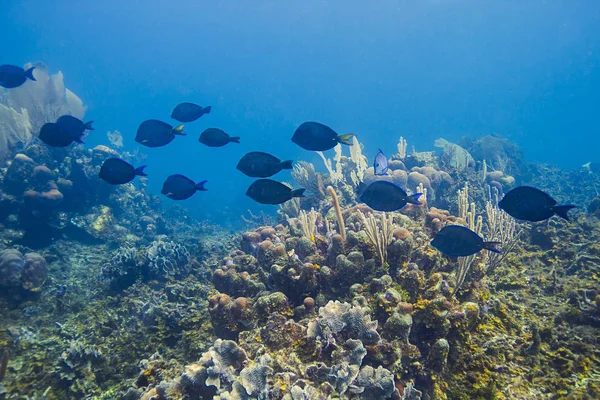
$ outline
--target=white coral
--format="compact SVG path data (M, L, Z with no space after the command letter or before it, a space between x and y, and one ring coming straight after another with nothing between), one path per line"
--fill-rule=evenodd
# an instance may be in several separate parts
M7 158L12 152L21 148L26 148L31 142L33 138L32 131L32 127L27 110L22 108L20 112L4 105L0 104L0 162Z

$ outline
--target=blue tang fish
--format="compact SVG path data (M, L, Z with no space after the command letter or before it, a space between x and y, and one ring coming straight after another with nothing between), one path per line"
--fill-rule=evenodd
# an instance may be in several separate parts
M478 253L484 249L494 252L499 253L501 252L494 247L500 242L486 242L480 235L466 227L459 225L447 225L439 231L431 243L431 245L447 256L456 257L466 257Z
M203 107L193 103L185 102L176 106L172 111L171 118L183 123L193 122L201 117L206 114L209 114L211 110L211 106Z
M568 213L570 209L577 208L573 205L557 205L557 201L553 199L550 195L538 189L528 186L520 186L509 191L498 204L500 208L516 219L534 222L542 221L556 215L568 221L569 220Z
M386 181L380 180L372 183L364 190L360 196L360 200L373 209L379 211L394 211L402 208L408 203L420 205L418 200L422 193L417 193L409 196L403 189L393 183Z
M190 179L180 174L176 174L168 177L163 184L161 191L161 193L174 200L186 200L198 191L204 191L208 190L204 186L207 181L205 180L197 184Z
M33 71L36 67L32 67L27 70L17 66L11 65L0 65L0 86L4 87L9 89L18 87L25 83L28 78L33 81L37 81L33 75Z
M105 160L101 167L99 174L99 177L110 184L117 185L125 184L133 180L137 176L148 176L144 171L146 165L135 168L130 164L119 158L110 158Z
M332 128L317 122L303 122L296 130L292 138L292 141L304 149L314 151L325 151L333 148L339 143L347 145L352 145L352 138L357 135L351 134L338 135Z

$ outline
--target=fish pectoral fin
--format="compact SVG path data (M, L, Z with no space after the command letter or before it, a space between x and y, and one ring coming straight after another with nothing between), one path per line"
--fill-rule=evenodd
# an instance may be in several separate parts
M501 251L495 247L502 244L503 243L496 241L487 241L489 242L484 242L484 249L488 250L489 251L497 253L501 253Z

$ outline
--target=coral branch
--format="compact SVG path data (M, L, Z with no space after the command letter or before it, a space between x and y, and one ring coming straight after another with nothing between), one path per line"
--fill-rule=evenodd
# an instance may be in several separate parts
M334 209L335 207L336 216L338 223L339 232L344 242L346 241L346 234L344 221L342 213L337 196L333 187L329 186L328 185L327 190L332 198Z

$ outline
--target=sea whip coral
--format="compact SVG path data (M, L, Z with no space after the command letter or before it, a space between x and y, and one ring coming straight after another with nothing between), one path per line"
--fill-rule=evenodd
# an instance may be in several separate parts
M344 221L338 199L334 189L330 186L328 186L327 189L332 198L333 204L335 210L338 223L339 232L342 237L344 242L346 242L346 234Z

